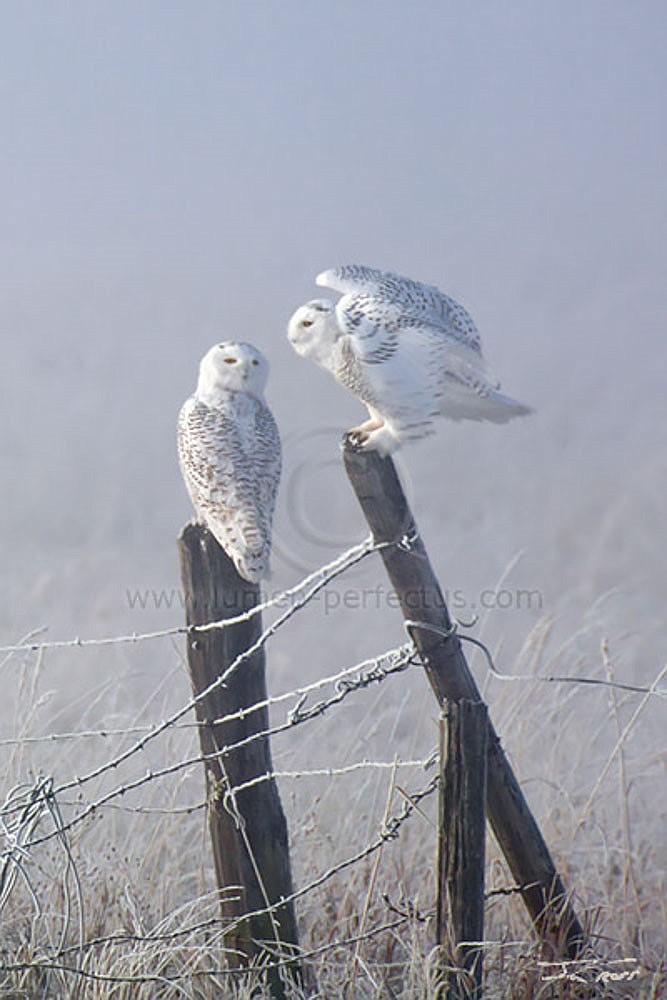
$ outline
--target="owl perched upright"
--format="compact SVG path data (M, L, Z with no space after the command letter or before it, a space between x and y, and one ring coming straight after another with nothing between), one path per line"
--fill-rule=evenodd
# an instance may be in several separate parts
M529 408L498 391L499 383L490 375L481 352L481 342L473 320L463 307L437 289L388 272L383 272L359 265L348 265L321 273L316 283L344 294L336 304L326 299L311 301L297 309L288 323L288 337L296 352L328 369L345 386L366 404L371 419L348 433L352 443L362 450L376 450L385 455L395 450L403 441L422 438L434 432L434 416L443 415L453 419L487 420L499 423L530 412Z
M276 422L263 397L270 367L264 356L250 344L230 341L214 345L202 359L195 393L183 404L178 421L178 452L181 471L198 518L212 533L244 579L254 583L268 575L272 522L281 468L281 444Z

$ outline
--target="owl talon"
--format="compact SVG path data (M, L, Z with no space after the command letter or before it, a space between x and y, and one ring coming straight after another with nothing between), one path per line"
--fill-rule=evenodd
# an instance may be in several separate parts
M345 435L345 446L352 451L374 451L383 457L393 452L405 441L420 440L433 432L435 416L503 423L513 417L530 412L529 408L499 392L497 382L488 373L482 355L480 338L472 318L463 307L436 288L393 273L357 265L347 265L322 272L316 279L317 284L343 294L336 304L328 299L314 299L298 308L288 322L288 337L296 353L328 370L367 407L371 420Z
M384 423L372 420L361 426L352 429L345 434L343 440L343 446L356 453L377 452L381 457L385 457L395 451L399 443L398 439L394 431Z
M369 439L369 435L361 429L354 429L345 433L343 437L343 443L344 447L352 451L359 452L364 451Z

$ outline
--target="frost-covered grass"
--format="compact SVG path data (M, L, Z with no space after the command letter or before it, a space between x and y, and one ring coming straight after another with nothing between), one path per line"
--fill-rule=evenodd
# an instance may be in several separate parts
M530 678L565 677L627 682L626 659L632 656L632 639L608 640L615 606L613 595L568 625L571 635L559 642L558 623L542 616L528 633L511 672L518 679L485 683L494 718L553 854L590 933L594 952L581 968L542 966L518 897L493 893L513 883L491 836L488 843L486 976L488 997L575 997L579 978L601 981L608 996L658 998L665 987L662 963L667 932L664 875L664 763L659 742L665 698L612 688ZM199 764L112 798L61 839L52 839L21 854L19 874L3 913L2 957L12 969L3 974L1 995L35 997L261 997L261 973L240 978L225 971L224 944L214 896ZM437 710L420 668L358 693L327 715L276 739L274 746L275 769L295 773L330 767L343 773L282 779L281 788L291 833L295 886L300 889L374 841L386 823L431 776L418 766L348 769L352 763L426 759L437 738ZM5 790L34 779L37 773L53 776L56 785L89 772L128 748L147 724L161 720L188 696L188 679L176 642L161 640L155 645L14 655L3 666L9 712L5 717ZM436 997L436 956L433 946L435 828L432 796L402 825L399 837L296 900L303 948L308 956L308 994L329 997ZM196 732L186 724L151 744L124 765L57 796L55 803L66 819L113 788L197 754ZM271 686L274 694L291 688L296 676L282 663ZM85 660L86 681L61 689L73 665ZM633 681L648 688L661 673L655 665ZM32 832L35 839L54 828L48 814ZM153 668L161 660L163 677Z
M650 689L667 663L663 600L665 589L664 464L657 404L649 398L631 425L609 405L538 414L522 427L496 429L455 427L397 457L431 559L455 612L488 646L506 680L491 676L481 653L467 646L471 664L534 814L591 936L595 956L584 978L602 977L604 995L658 999L665 990L666 892L665 697L607 686L610 681ZM0 994L11 997L260 997L258 974L243 982L226 972L204 812L201 766L194 763L109 800L69 832L66 844L56 838L25 853L3 915L0 945L5 971ZM176 474L152 477L138 461L129 469L111 451L104 480L90 479L70 512L56 491L48 497L61 518L25 531L18 507L5 552L10 567L1 641L11 643L31 626L49 625L43 639L145 632L182 623L174 539L187 508ZM290 829L295 887L299 890L372 843L409 795L429 782L432 771L350 766L362 762L425 761L437 743L437 706L419 666L354 694L330 713L274 739L274 765L279 772L340 771L278 781ZM150 642L10 656L1 661L0 747L4 795L44 774L58 787L116 757L189 698L190 686L179 636ZM295 900L308 969L325 997L434 997L434 797L402 825L399 837ZM373 556L292 620L268 645L269 692L275 697L406 641L378 556ZM275 574L268 589L279 590L366 533L338 460L336 429L320 433L286 440L286 468L276 528ZM581 969L542 967L518 897L491 894L486 910L487 996L514 999L574 996ZM56 796L65 820L115 788L197 756L197 738L189 716L123 764ZM487 887L492 893L513 883L490 836ZM136 589L177 594L171 605L129 601ZM162 430L151 438L162 470L174 459ZM480 607L481 593L499 595L495 607ZM53 820L45 816L34 835L50 832Z

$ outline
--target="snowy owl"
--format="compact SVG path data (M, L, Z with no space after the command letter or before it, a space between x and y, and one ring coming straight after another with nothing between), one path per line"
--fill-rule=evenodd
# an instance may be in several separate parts
M183 404L178 421L178 449L181 472L199 520L210 530L244 579L255 582L268 575L272 520L281 467L281 446L277 425L263 397L269 366L264 356L250 344L230 341L213 346L201 361L196 392Z
M403 441L418 439L433 433L435 416L443 415L455 420L466 419L504 422L515 416L529 413L531 409L499 392L499 385L489 372L482 356L480 339L473 320L463 307L437 289L388 272L383 272L359 265L348 265L319 274L316 283L344 294L336 304L326 299L313 300L297 309L288 323L288 337L297 353L322 365L367 406L371 419L347 433L348 440L360 450L378 450L383 456L395 450Z

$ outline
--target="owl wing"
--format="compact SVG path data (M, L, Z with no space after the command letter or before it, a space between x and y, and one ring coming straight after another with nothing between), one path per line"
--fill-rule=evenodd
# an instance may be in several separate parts
M427 326L435 333L439 332L477 354L481 354L480 338L473 320L462 306L435 287L411 280L390 272L385 272L360 265L346 265L320 273L316 279L318 285L330 288L343 294L343 311L352 328L361 325L359 314L368 314L371 303L386 316L405 328Z
M280 436L276 422L269 408L263 401L255 400L256 408L254 421L253 458L258 496L258 515L261 519L264 536L270 545L273 518L282 465Z
M247 442L253 437L253 428L246 428L233 409L211 408L192 397L183 405L178 422L178 452L182 473L195 510L235 565L240 575L250 581L256 582L264 576L268 565L270 538L267 534L262 501L257 484L257 474Z
M317 282L344 293L336 307L338 324L378 403L391 400L391 408L397 420L424 421L439 412L454 418L494 418L495 405L479 400L490 400L498 388L498 382L489 371L482 355L479 335L469 314L457 303L435 288L393 274L355 265L351 265L319 274ZM499 412L503 412L504 397L498 396Z

